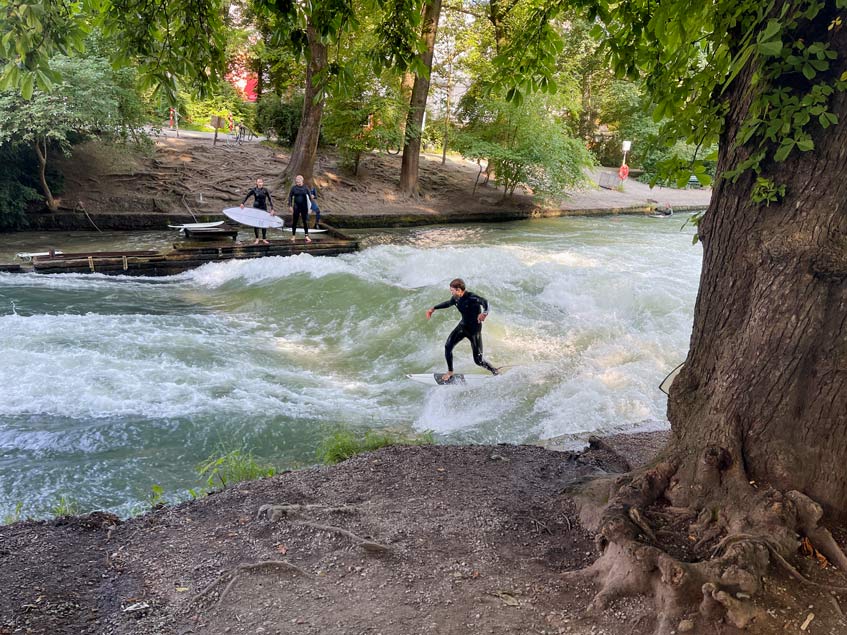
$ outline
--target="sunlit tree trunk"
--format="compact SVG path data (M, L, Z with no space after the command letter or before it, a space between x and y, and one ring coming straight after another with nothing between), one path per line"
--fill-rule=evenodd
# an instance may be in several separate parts
M327 67L327 48L310 22L307 27L307 33L309 48L309 57L306 74L306 84L302 117L285 176L292 179L297 175L302 175L307 183L311 183L316 159L322 115L325 103L322 87L317 80L325 81L325 71Z
M425 9L423 23L423 34L426 48L422 56L422 60L427 69L426 76L417 75L414 82L407 121L401 168L400 183L400 191L407 195L416 195L418 191L418 178L421 142L421 132L429 89L436 34L441 7L441 0L429 0Z

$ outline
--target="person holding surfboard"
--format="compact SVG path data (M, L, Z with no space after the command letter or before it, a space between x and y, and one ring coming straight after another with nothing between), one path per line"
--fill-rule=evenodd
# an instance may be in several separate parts
M246 203L251 196L255 199L253 207L267 212L273 216L275 215L272 198L270 193L264 186L264 182L262 178L257 178L255 187L249 190L240 205L240 208L244 208ZM261 228L261 242L259 236L259 228L254 227L255 242L252 244L257 245L261 243L268 244L266 227ZM270 204L270 209L267 208Z
M445 356L448 368L448 372L442 376L442 381L449 382L453 376L453 348L463 339L467 338L470 343L475 364L488 370L495 375L499 374L499 370L483 358L482 325L487 317L489 310L487 299L466 290L465 282L458 278L451 281L450 285L451 299L436 305L426 311L426 316L429 320L435 310L456 306L461 315L461 321L450 334L445 344Z
M311 205L311 192L304 184L304 177L298 174L295 178L295 183L292 187L289 193L288 200L289 210L292 214L292 241L296 240L296 232L298 219L302 218L306 243L312 242L309 236L308 217L309 209Z
M313 184L310 190L311 206L311 211L315 213L314 229L318 229L320 221L321 215L321 211L318 205L317 200L317 192L316 188Z

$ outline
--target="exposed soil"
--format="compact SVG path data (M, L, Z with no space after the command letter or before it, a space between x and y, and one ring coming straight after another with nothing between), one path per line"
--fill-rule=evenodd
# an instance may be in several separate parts
M255 142L241 145L184 137L156 137L154 149L145 153L131 148L123 150L92 143L76 147L73 156L53 159L65 178L59 214L40 213L31 215L34 229L92 229L83 209L100 228L123 229L163 227L169 222L190 222L193 214L206 220L221 218L220 209L238 204L257 177L263 177L282 211L290 183L282 177L289 158L284 150ZM449 222L515 220L527 217L576 213L646 212L669 203L678 209L706 207L710 196L709 190L653 189L630 179L622 192L592 187L572 194L555 207L544 207L524 191L506 200L491 180L487 184L476 163L449 157L443 166L439 155L423 155L420 166L420 197L407 199L398 193L400 157L374 153L363 157L356 177L341 167L333 154L322 152L315 168L315 179L324 220L340 227L397 226Z
M578 633L647 635L655 625L651 599L640 596L619 600L599 615L584 612L596 589L590 582L564 584L561 574L589 565L597 556L592 535L583 528L567 488L579 480L605 473L617 473L643 460L643 455L619 456L614 447L655 447L664 432L597 442L583 453L559 452L531 446L443 446L391 448L359 456L333 467L315 467L239 485L191 503L159 509L123 523L107 514L0 526L0 633L150 635L291 633L354 634ZM748 633L844 633L847 628L833 595L823 589L805 586L775 570L760 601L768 610L766 619L752 625ZM843 584L842 575L798 553L794 565L818 583ZM690 633L736 633L720 624ZM799 629L813 615L805 631Z

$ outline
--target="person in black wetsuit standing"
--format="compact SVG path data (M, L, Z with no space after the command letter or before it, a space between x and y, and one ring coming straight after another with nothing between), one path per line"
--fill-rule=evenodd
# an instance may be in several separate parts
M296 240L296 231L298 219L302 218L302 222L304 229L306 242L312 242L309 236L308 217L309 209L311 205L311 192L304 184L304 179L302 175L295 176L295 184L291 189L288 196L288 201L289 209L293 215L292 222L292 241Z
M239 206L243 209L248 199L252 196L254 199L254 208L266 211L272 215L276 215L275 214L272 198L270 192L264 186L263 178L256 179L256 187L250 189ZM265 244L269 244L267 238L267 228L261 228L261 242ZM260 243L259 232L259 228L254 227L255 243L256 245Z
M466 337L470 343L475 364L488 370L493 374L497 375L499 370L483 358L482 325L488 314L488 303L486 299L466 290L464 281L457 278L450 282L451 299L436 305L425 312L428 320L435 310L448 308L453 305L460 311L462 318L460 322L449 335L445 345L445 355L448 371L441 379L447 383L453 376L453 347Z

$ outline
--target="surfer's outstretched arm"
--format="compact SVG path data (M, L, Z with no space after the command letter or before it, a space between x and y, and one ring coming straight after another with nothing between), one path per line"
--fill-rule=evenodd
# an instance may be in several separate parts
M456 304L455 298L451 298L450 300L440 303L434 306L427 310L426 314L428 320L434 311L440 309L445 309Z

